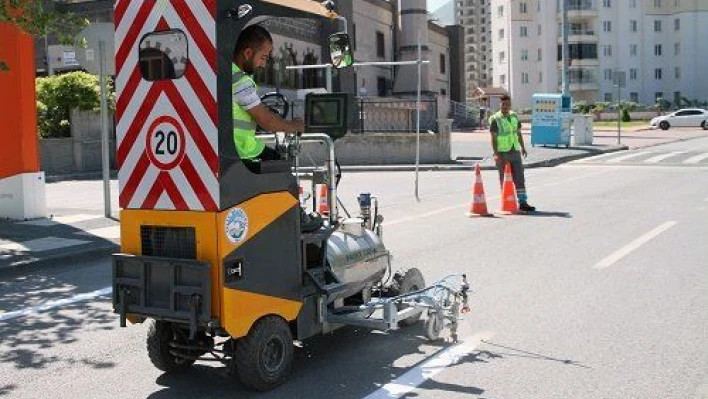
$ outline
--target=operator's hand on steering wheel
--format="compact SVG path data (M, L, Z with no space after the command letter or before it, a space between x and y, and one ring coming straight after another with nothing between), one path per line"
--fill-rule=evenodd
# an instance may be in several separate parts
M290 123L292 127L293 132L297 134L298 137L302 135L302 134L305 130L305 124L303 120L299 118L294 118Z

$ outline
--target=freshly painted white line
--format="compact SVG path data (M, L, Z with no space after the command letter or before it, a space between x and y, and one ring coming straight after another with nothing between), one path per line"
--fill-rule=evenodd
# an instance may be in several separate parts
M74 296L70 298L47 302L42 304L12 312L0 313L0 322L6 321L25 316L42 312L60 307L95 298L101 296L112 294L112 287L107 287L98 290Z
M602 260L595 265L594 268L599 269L603 269L610 266L659 235L678 223L675 221L670 221L661 225L635 240Z
M44 238L21 242L20 243L14 242L7 243L0 245L0 250L22 252L42 252L64 248L84 244L88 242L84 240L70 239L54 237L46 237Z
M590 162L599 159L605 158L616 155L622 152L609 152L611 153L606 153L586 158L581 159L571 162L572 163L581 163Z
M672 152L656 156L648 159L643 162L645 163L658 163L668 158L686 153L688 151L676 151Z
M399 398L414 391L417 387L444 370L448 367L456 364L473 351L485 340L489 340L494 335L489 332L483 332L464 339L462 343L453 346L439 352L419 366L413 368L407 372L364 398L365 399L394 399Z
M94 229L76 233L76 235L93 236L109 240L120 239L120 226L112 226L109 227Z
M640 151L642 152L638 152L632 153L609 160L607 163L619 163L623 161L642 156L651 154L655 151Z
M708 153L704 153L687 159L682 163L687 164L696 164L706 159L708 159Z

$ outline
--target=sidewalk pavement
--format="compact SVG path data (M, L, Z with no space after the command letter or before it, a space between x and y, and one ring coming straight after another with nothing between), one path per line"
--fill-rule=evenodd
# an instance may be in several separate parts
M0 220L0 274L14 269L21 273L41 265L64 264L72 258L106 255L119 250L120 228L117 217L105 218L103 210L103 201L85 197L90 185L96 185L96 181L78 181L71 184L51 183L47 185L47 204L51 217L47 219L24 221ZM616 131L595 129L593 145L588 146L552 147L530 147L529 131L524 132L529 154L525 161L526 168L552 166L590 156L629 149L641 148L702 137L708 137L708 131L692 129L653 130L633 129L624 131L618 145ZM447 164L419 166L420 171L471 170L477 162L485 169L495 169L492 158L489 132L484 129L471 132L456 132L452 134L452 162ZM384 165L380 166L342 166L343 171L368 172L395 171L410 171L415 169L415 165ZM117 210L117 183L112 181L112 209ZM77 177L47 177L51 181L71 180Z

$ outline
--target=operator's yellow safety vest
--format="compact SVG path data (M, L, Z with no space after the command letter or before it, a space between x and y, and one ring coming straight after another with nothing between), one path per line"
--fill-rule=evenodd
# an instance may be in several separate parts
M234 100L232 105L233 125L234 123L233 134L235 146L239 156L242 159L252 159L258 157L262 152L266 144L255 137L255 133L257 124L250 114L245 110ZM232 64L232 95L235 94L237 87L246 80L250 80L257 89L257 87L251 76L242 71L237 65Z
M497 133L496 137L497 143L497 152L508 152L513 149L519 151L521 148L518 138L517 130L519 121L516 112L510 111L507 117L500 111L498 111L489 118L490 126L493 121L496 121L497 129Z

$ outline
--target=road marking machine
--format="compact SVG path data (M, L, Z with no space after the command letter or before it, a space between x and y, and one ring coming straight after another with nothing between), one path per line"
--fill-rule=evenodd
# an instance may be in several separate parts
M446 327L455 340L460 313L466 313L469 287L465 276L456 276L427 287L418 268L393 273L390 254L382 242L382 221L376 197L366 193L359 196L360 216L340 215L334 141L346 132L351 113L349 95L342 93L309 94L305 102L306 133L286 136L276 147L284 159L258 162L240 159L234 146L232 106L232 56L239 32L249 25L275 18L306 18L318 21L334 68L345 68L353 64L348 36L339 30L340 19L328 3L305 0L116 0L115 13L116 25L117 155L120 189L121 253L113 255L113 305L122 326L151 320L146 344L151 362L166 373L187 368L199 359L223 362L249 388L266 391L284 382L292 368L294 343L350 325L390 331L416 322L424 313L426 337L437 340ZM303 230L303 211L299 199L298 153L302 142L319 142L327 148L326 161L311 174L314 183L325 184L328 214L308 216L308 228ZM280 95L262 99L285 117L288 102Z

